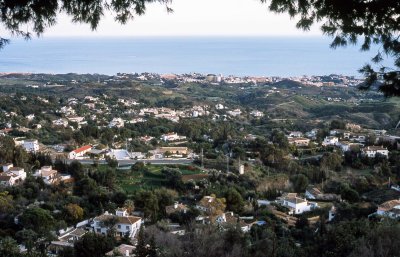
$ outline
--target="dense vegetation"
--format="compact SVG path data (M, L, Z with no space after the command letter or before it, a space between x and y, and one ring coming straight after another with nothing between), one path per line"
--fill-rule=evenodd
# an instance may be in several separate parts
M380 203L400 197L400 193L388 189L387 179L396 184L400 179L400 153L396 144L379 141L391 151L387 159L378 155L374 158L364 157L357 148L343 154L338 148L321 146L321 141L333 130L343 129L348 122L363 124L364 128L387 129L389 133L396 134L395 126L399 117L399 102L393 99L385 101L381 94L360 92L350 87L302 87L290 81L260 84L222 85L176 82L172 91L170 83L158 85L158 80L142 82L134 79L121 79L71 74L67 75L49 75L5 76L0 79L0 117L4 123L10 122L12 130L8 135L0 137L0 159L2 163L11 162L26 169L28 177L23 184L11 187L2 187L0 191L0 256L47 256L48 245L57 238L59 230L104 213L122 207L142 213L146 227L139 235L136 256L364 256L398 256L399 250L400 229L398 221L382 218L369 217ZM123 147L129 138L129 150L147 152L155 147L167 145L159 139L161 134L174 131L188 138L183 144L199 155L203 149L204 158L197 158L192 165L167 165L157 166L138 162L130 168L121 170L117 162L108 159L108 164L83 165L78 162L66 163L52 152L35 154L27 153L11 139L16 137L37 138L45 145L66 144L68 151L84 144L95 144L99 147ZM219 102L232 109L239 108L245 113L238 118L212 119L212 115L183 118L178 122L146 116L147 122L128 124L122 128L107 128L108 121L117 116L129 118L128 110L156 106L180 109L198 105L209 105L212 113L223 115L223 111L211 109ZM257 205L257 199L275 200L283 191L303 193L309 185L323 186L324 192L341 195L343 201L319 202L321 208L297 216L294 225L277 215L275 210L285 212L284 207L274 206L277 210ZM259 225L253 225L248 233L243 233L239 226L222 227L195 223L200 211L192 207L205 195L214 195L219 199L225 198L226 210L242 216L254 216L253 220L266 222ZM62 252L60 256L102 256L121 243L131 243L127 237L117 238L111 233L104 235L88 233L72 247ZM86 118L87 124L80 127L72 122L69 127L55 128L51 122L64 116L57 111L72 97L77 97L76 114ZM48 185L41 179L32 176L33 171L45 165L51 165L60 172L72 176L73 182ZM306 132L314 128L318 129L315 140L306 147L297 147L290 144L286 136L291 131L298 130ZM100 98L110 112L97 113L96 120L92 119L93 111L88 110L83 97L88 95ZM165 207L181 201L191 208L185 213L167 214ZM170 233L169 223L178 223L186 232L181 236ZM125 106L117 101L123 99L137 99L141 107ZM327 222L330 207L334 204L338 210L334 221ZM265 112L265 117L255 118L248 114L253 108ZM137 139L146 135L155 136L154 140L146 144ZM377 137L371 133L367 138L365 145L374 145ZM51 86L33 88L25 86L44 82ZM244 165L245 174L239 174L239 163ZM20 253L18 244L26 246L26 252ZM245 138L249 134L257 135L255 139L249 140ZM33 120L25 119L29 114L35 114ZM328 98L342 99L338 102L330 102ZM55 88L51 84L64 84ZM6 116L13 111L14 116Z

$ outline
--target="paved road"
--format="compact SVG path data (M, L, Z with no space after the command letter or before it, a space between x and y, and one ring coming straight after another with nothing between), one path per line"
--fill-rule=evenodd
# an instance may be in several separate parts
M193 160L191 159L162 159L157 160L122 160L118 161L120 167L121 166L126 166L135 164L137 162L141 162L148 163L156 165L180 164L189 164L193 162ZM66 159L66 163L68 164L74 161L77 161L83 164L85 164L89 165L94 163L94 160L90 160L86 159L85 160L73 159ZM96 162L99 164L104 164L108 163L104 160L100 160Z

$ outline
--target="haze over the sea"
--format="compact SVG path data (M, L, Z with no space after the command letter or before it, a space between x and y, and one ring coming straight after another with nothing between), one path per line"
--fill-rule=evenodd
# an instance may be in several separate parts
M119 72L135 73L147 72L164 73L188 73L192 72L207 73L214 73L226 75L283 76L318 75L338 74L360 76L358 69L368 62L377 51L359 52L359 46L349 46L345 48L330 49L330 39L319 37L134 37L70 37L62 38L53 38L35 39L28 41L17 39L12 40L10 44L0 51L0 72L66 73L96 73L113 75Z

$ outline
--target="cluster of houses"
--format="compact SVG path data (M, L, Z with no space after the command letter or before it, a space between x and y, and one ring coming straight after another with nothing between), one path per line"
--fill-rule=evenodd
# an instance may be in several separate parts
M19 183L21 183L26 179L27 175L23 168L19 167L14 167L13 164L3 164L2 167L3 172L1 173L0 174L0 185L7 186L13 186Z
M48 249L50 256L57 256L59 252L67 247L73 247L75 242L79 240L87 233L92 232L105 235L111 233L115 236L121 238L129 238L132 244L122 244L105 255L108 256L134 256L136 238L141 227L144 221L140 216L135 216L125 208L118 208L112 213L107 211L100 215L84 221L80 222L74 226L58 232L57 240L52 241ZM263 225L267 222L255 220L254 217L241 217L230 211L226 211L225 199L212 196L205 196L197 202L194 207L201 213L196 218L197 222L203 224L212 224L222 229L226 229L230 227L239 227L244 233L249 232L252 226L257 225ZM329 201L341 201L340 196L331 194L324 194L317 188L310 186L305 193L305 198L295 193L285 193L273 202L287 209L287 215L299 215L319 208L318 204L308 200ZM380 205L374 215L383 216L396 219L400 217L400 199L386 202ZM172 205L165 207L165 212L168 216L179 213L183 214L187 213L191 208L185 204L176 202ZM166 225L170 233L178 235L185 235L185 229L178 224L166 222ZM328 221L332 221L335 217L337 211L334 204L329 212L329 217ZM270 206L272 202L265 200L258 200L259 206L266 205Z
M330 131L330 135L325 137L320 145L327 147L332 146L339 148L343 153L352 150L360 150L361 154L368 157L373 158L377 155L388 157L389 152L388 148L382 145L373 145L365 146L369 137L372 135L377 140L369 143L388 142L393 143L400 142L400 137L386 135L386 131L382 130L374 130L362 129L358 124L346 124L346 130L335 129ZM316 128L304 134L299 131L292 131L287 136L289 143L298 147L308 147L313 140L316 140L316 136L318 132ZM400 143L397 144L400 146Z
M96 149L90 145L86 145L76 149L68 153L68 159L73 160L78 160L94 158L101 159L108 157L115 160L145 160L149 159L154 160L154 159L175 158L191 158L196 156L189 148L180 146L171 146L159 147L153 150L150 150L147 154L142 152L130 152L125 149Z
M75 242L79 240L87 233L92 232L104 235L111 233L120 238L125 237L130 238L133 244L133 239L137 236L143 221L141 217L131 215L126 208L119 208L113 213L106 212L91 219L80 222L73 227L67 228L67 230L60 230L57 240L52 241L48 248L49 254L56 257L63 249L73 247ZM106 256L134 256L135 245L122 244L106 254Z
M13 164L3 164L2 167L3 172L0 173L0 185L5 186L14 186L19 184L23 182L27 178L27 174L24 168L18 167L14 167ZM44 183L50 185L58 184L62 181L66 182L71 181L71 175L62 174L58 173L58 171L53 169L52 166L44 166L35 171L32 175L36 177L42 178Z
M323 76L311 76L291 77L287 78L272 76L243 76L245 77L231 75L227 76L223 76L222 74L202 74L198 73L182 74L166 74L142 73L134 76L128 74L124 74L123 78L134 78L141 81L154 80L158 80L162 83L169 81L186 82L209 83L212 85L220 85L221 83L230 84L245 84L249 83L253 84L274 82L278 82L287 79L298 82L304 85L317 87L330 86L341 86L343 87L360 85L363 81L352 76L335 75Z
M106 115L111 114L112 107L119 107L117 106L108 106L105 101L98 97L89 96L85 96L83 100L80 100L76 98L68 98L67 103L55 112L63 116L52 121L53 126L66 128L69 127L73 128L71 122L77 123L79 128L83 125L87 124L87 122L83 116L77 116L74 107L79 103L81 103L91 111L90 120L96 120L99 125L104 125L110 128L122 128L128 123L133 124L147 121L146 117L150 116L156 118L160 118L167 119L174 122L178 122L182 118L195 118L210 115L211 107L207 105L196 105L179 110L163 107L150 107L138 108L139 104L136 100L128 99L119 99L117 103L127 108L123 113L126 117L114 117L110 120L106 120L98 118L98 115ZM230 110L221 104L215 105L215 110L222 110L226 111L226 115L233 117L237 117L242 115L242 111L239 109ZM254 109L250 114L253 118L259 118L264 116L263 112ZM107 95L103 97L107 100ZM32 118L30 115L28 118Z

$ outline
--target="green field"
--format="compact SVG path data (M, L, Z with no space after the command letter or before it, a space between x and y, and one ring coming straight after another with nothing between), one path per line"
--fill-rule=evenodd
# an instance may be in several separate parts
M177 168L182 172L182 175L190 175L199 174L203 172L196 167L184 165L146 165L147 171L143 171L133 172L129 170L117 170L117 183L126 193L131 194L140 189L150 189L160 187L162 187L166 181L164 175L160 172L164 167Z

